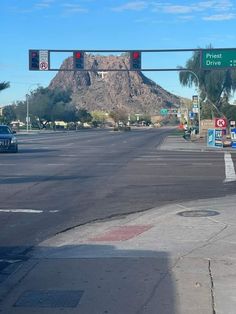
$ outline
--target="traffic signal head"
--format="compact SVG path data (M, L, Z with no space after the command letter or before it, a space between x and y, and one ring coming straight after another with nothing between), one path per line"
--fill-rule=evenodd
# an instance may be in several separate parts
M32 70L39 70L39 50L29 50L29 69Z
M133 70L141 70L141 52L139 51L131 51L130 54L130 69Z
M84 68L84 52L82 51L74 51L73 59L74 61L74 69L77 70L83 70Z

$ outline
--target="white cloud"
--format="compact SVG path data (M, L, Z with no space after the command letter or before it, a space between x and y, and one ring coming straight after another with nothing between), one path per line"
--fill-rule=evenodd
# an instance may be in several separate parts
M211 0L207 1L202 1L196 4L199 9L202 10L206 10L210 9L215 10L228 10L233 6L231 1L229 0Z
M206 1L196 2L188 5L174 4L170 2L169 3L157 2L152 3L153 7L154 7L153 12L157 11L165 13L174 14L189 14L195 12L202 12L211 10L214 11L230 11L234 6L230 0L208 0L210 1Z
M64 7L65 11L64 13L68 14L79 13L83 13L88 12L88 9L81 7L81 5L77 4L65 3L61 5Z
M217 14L203 17L203 20L208 21L220 21L231 20L236 19L236 14L230 13L228 14Z
M214 2L212 8L213 9L217 11L228 11L234 8L234 5L232 1L228 0L220 0L216 1L211 1Z
M147 8L148 6L148 4L144 1L135 1L133 2L129 2L123 5L117 7L113 7L112 10L115 11L120 12L129 10L134 11L140 11Z
M178 18L184 21L188 21L193 20L195 16L193 15L182 15Z
M164 12L169 13L177 14L181 14L192 13L190 12L194 11L194 7L189 6L175 5L173 6L167 6L164 8Z
M35 4L35 8L43 9L45 8L49 8L54 1L55 0L43 0Z

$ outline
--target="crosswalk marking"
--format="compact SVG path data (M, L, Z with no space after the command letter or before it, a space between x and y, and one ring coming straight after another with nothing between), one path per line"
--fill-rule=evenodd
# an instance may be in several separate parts
M231 156L231 154L227 152L224 154L225 166L225 181L223 182L229 182L236 181L236 175L234 166Z

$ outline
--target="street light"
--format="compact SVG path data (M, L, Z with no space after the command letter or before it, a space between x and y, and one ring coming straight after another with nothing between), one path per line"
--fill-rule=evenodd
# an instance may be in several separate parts
M27 104L26 109L26 118L27 132L29 131L29 96L30 95L26 94L26 106Z
M39 86L39 83L35 83L31 84L28 88L28 93L26 95L26 119L27 133L29 132L29 95L31 87L35 85Z

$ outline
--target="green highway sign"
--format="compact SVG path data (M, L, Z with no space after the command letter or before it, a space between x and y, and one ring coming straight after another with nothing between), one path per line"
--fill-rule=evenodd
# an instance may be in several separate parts
M236 48L232 48L228 49L210 49L202 50L201 57L201 67L205 69L217 69L232 68L236 68Z
M163 108L160 110L160 114L163 115L168 115L168 109Z
M166 115L173 114L178 114L178 109L174 108L166 109L167 108L163 108L161 109L160 110L160 114L164 116Z

